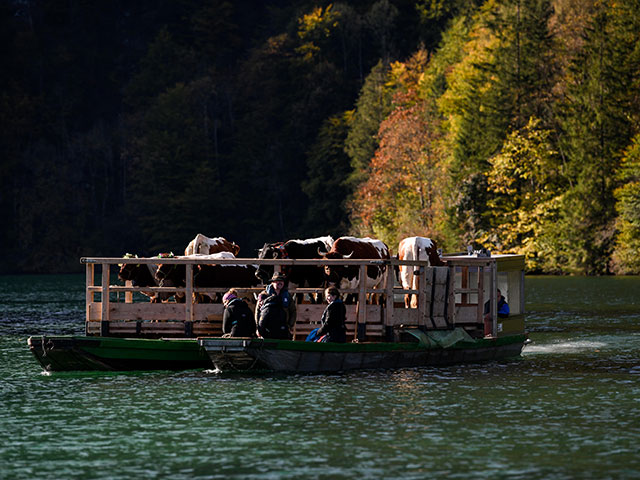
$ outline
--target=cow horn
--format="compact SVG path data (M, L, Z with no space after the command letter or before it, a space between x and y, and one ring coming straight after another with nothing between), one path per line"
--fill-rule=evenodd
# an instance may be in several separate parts
M346 259L350 259L352 256L354 252L352 251L351 253L347 255L343 255L343 258Z
M327 253L326 251L322 251L319 246L317 249L317 251L319 256L322 257Z

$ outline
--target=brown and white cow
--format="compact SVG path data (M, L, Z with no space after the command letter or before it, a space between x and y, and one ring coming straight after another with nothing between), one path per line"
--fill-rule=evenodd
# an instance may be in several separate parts
M428 260L430 266L442 266L447 264L441 260L435 241L429 238L416 236L403 239L399 244L398 255L398 260ZM416 271L417 267L410 265L399 265L399 278L404 289L418 289L418 275ZM414 294L405 294L405 307L417 308L417 296Z
M390 257L388 246L380 240L368 238L360 238L345 236L335 240L330 251L321 257L328 259L389 259ZM329 283L335 284L339 289L357 289L360 283L359 275L360 267L356 265L325 265L325 274ZM368 265L366 271L366 288L375 288L380 284L386 267L383 265Z
M210 238L204 235L199 233L188 245L185 250L185 256L197 254L215 254L221 252L230 252L237 257L241 248L233 242L227 240L223 237Z
M252 265L230 264L214 264L216 259L235 259L234 255L229 252L220 252L215 254L205 255L196 255L177 257L183 259L187 258L203 260L211 260L213 264L198 264L193 267L193 286L199 288L247 288L257 286L259 282L255 275L256 267ZM156 272L155 277L160 287L186 287L186 268L184 264L161 264ZM207 294L195 295L197 302L209 302L213 299ZM185 300L183 294L176 294L176 301L182 304ZM220 301L221 294L214 295L216 301Z

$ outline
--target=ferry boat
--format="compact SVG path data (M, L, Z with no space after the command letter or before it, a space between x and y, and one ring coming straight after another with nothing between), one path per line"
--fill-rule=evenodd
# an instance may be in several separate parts
M381 288L366 288L363 281L358 289L342 290L342 295L357 294L357 302L346 306L348 342L344 344L305 342L307 335L318 326L325 304L299 303L292 340L222 337L223 304L219 303L197 303L198 294L220 294L231 288L198 288L193 285L193 270L197 264L212 264L211 259L189 257L167 258L81 258L86 270L86 305L85 336L33 336L28 339L29 348L46 371L103 370L153 370L214 369L222 372L235 371L330 372L358 369L414 367L478 362L519 356L527 339L524 321L524 257L520 255L498 255L486 256L455 254L442 256L447 266L431 266L425 261L402 261L395 258L383 260L263 260L242 258L214 260L216 264L255 265L266 264L278 269L294 265L358 265L362 279L368 265L386 266ZM129 281L122 285L113 284L115 266L125 263L148 265L173 264L185 266L185 287L135 287ZM419 275L418 289L405 289L397 285L395 270L400 264L412 266ZM169 295L179 292L186 299L184 303L162 302L152 304L142 292ZM511 312L507 318L499 318L497 312L497 289L507 298ZM237 289L250 301L262 287ZM415 308L405 306L403 299L406 294L418 295ZM322 289L295 289L291 293L320 294ZM370 300L375 296L384 300L375 303Z

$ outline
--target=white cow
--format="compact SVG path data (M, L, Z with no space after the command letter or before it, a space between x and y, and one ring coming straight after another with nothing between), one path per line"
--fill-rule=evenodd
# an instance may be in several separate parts
M403 239L399 244L398 255L398 260L428 260L430 266L441 266L446 264L440 258L437 249L436 243L429 238L416 236ZM403 288L417 290L419 277L413 273L417 267L410 265L399 265L399 276ZM417 295L405 294L405 307L417 308Z

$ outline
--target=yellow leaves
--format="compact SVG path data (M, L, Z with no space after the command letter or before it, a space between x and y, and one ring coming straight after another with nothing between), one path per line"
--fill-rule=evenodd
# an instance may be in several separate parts
M306 61L310 59L321 51L320 44L330 37L332 32L338 25L339 13L333 10L333 5L329 4L326 8L318 7L314 8L311 13L305 14L298 19L298 36L302 43L296 50L303 55Z
M298 31L299 38L303 40L312 35L323 35L327 38L330 34L332 29L336 27L338 24L339 13L332 10L333 5L329 4L324 10L322 7L317 7L311 12L313 13L303 15L298 21L299 26Z
M386 88L412 92L412 98L415 98L419 90L418 87L424 81L425 73L429 60L428 52L424 48L420 48L405 62L396 61L391 63L388 79L385 85Z

